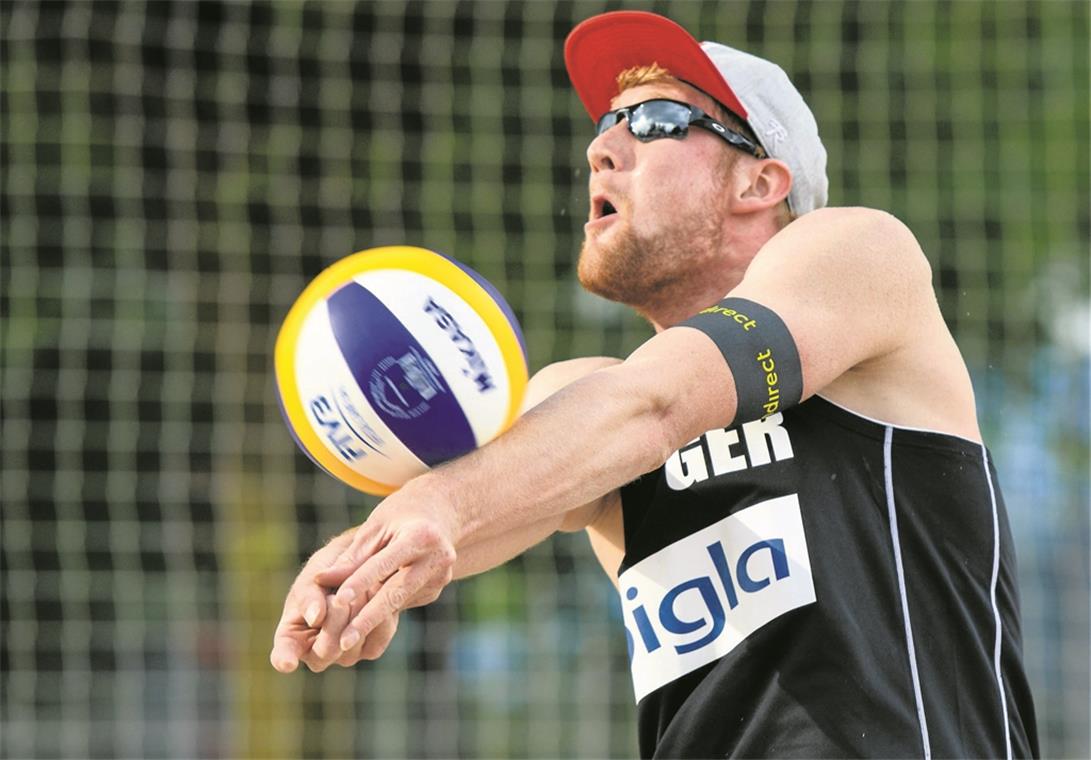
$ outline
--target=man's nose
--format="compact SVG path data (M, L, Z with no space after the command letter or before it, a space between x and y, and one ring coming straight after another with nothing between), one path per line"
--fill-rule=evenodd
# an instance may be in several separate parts
M605 170L614 171L621 170L627 162L628 155L631 151L630 141L626 135L627 127L622 121L618 123L599 134L590 143L587 150L587 158L592 174Z

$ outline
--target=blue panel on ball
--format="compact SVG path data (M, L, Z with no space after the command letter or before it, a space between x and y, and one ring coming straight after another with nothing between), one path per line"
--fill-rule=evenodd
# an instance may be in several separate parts
M331 327L336 341L360 389L383 421L403 444L430 467L475 449L476 441L470 424L439 369L415 338L375 295L359 284L352 282L343 286L327 299Z

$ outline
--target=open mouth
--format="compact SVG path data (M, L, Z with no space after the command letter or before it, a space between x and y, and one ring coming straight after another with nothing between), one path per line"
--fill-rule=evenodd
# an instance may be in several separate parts
M617 208L605 197L600 196L592 199L592 220L598 220L618 213Z

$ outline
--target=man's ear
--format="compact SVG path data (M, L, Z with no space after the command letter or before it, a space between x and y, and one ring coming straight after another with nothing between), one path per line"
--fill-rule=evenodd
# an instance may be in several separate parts
M792 178L791 170L785 163L772 158L745 162L743 166L737 167L743 186L734 199L734 211L741 214L755 212L773 207L785 200L791 190Z

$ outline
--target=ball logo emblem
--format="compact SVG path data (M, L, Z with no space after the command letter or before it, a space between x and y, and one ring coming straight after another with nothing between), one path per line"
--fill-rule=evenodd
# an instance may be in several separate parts
M415 418L427 412L430 407L428 400L446 391L442 386L438 372L432 363L412 349L400 358L385 357L372 373L369 385L371 400L389 415L403 419Z

